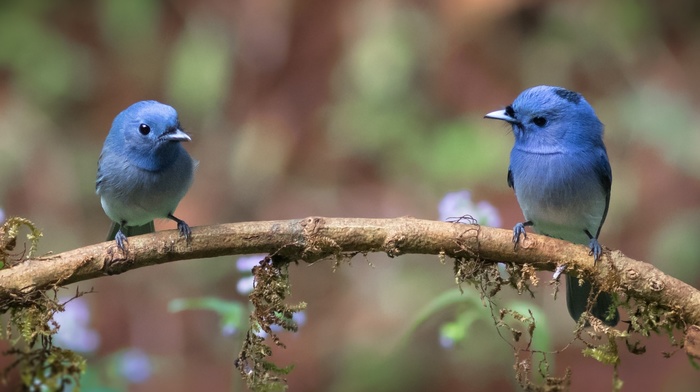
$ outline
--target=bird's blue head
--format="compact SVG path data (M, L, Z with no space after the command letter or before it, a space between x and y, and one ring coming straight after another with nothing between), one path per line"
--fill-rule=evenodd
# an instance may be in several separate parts
M105 148L109 148L112 152L122 154L135 165L145 170L157 171L169 166L184 150L179 142L191 141L190 137L181 129L176 110L170 106L154 101L140 101L128 107L115 118L105 144Z
M581 94L560 87L546 86L537 86L525 90L517 97L513 103L504 109L489 113L484 117L505 121L511 124L515 138L515 147L529 152L542 154L567 152L574 148L585 149L602 145L603 126L590 105Z

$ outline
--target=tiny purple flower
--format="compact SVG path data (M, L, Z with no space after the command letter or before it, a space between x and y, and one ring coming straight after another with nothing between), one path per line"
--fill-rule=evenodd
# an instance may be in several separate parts
M254 332L256 336L260 337L261 338L266 339L268 336L267 332L266 332L262 330L259 330ZM270 327L273 329L274 325Z
M476 204L472 201L470 192L466 190L447 193L440 202L438 207L439 215L439 219L443 221L452 221L464 217L472 217L480 224L495 227L500 227L501 223L500 215L495 207L486 201L481 201Z
M294 313L292 318L295 323L300 327L305 324L306 320L306 315L304 311L299 311L301 312L296 312Z
M304 311L299 311L301 312L295 312L292 316L292 320L296 323L298 327L300 327L304 324L306 320L306 316ZM281 325L274 324L270 326L270 327L273 332L280 332L284 330Z
M98 347L100 342L100 337L97 332L89 328L90 312L87 301L82 298L75 298L65 304L65 311L56 313L54 319L60 327L54 338L57 345L74 351L86 353L95 351Z
M259 264L259 263L266 255L251 255L247 256L239 257L236 263L238 270L245 273L251 273L252 269ZM238 281L237 286L237 290L240 294L245 295L249 294L253 291L254 287L254 280L253 276L244 276Z
M131 383L141 383L150 378L152 371L152 364L150 359L144 351L138 348L132 348L125 351L122 355L119 364L119 373Z
M5 214L3 209L1 207L0 210L0 224L4 223L5 219Z
M236 326L230 323L229 323L222 325L221 330L222 335L225 336L230 336L234 335L237 331L237 330Z
M236 263L238 270L242 272L246 272L250 273L253 267L259 264L259 263L266 255L251 255L249 256L244 256L237 259Z
M254 277L252 276L247 276L240 278L238 282L237 283L237 291L242 295L247 295L251 293L253 291L254 287Z
M454 347L455 343L455 341L450 337L446 335L441 333L440 335L439 333L439 341L441 346L446 349L450 349Z

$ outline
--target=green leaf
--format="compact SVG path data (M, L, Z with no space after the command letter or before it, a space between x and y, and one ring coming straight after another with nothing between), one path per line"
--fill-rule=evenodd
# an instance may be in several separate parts
M176 107L182 107L183 117L187 116L205 117L207 113L222 107L228 92L233 75L234 38L222 21L212 17L194 17L188 20L188 24L175 45L170 63L171 67L168 71L168 93Z
M479 309L483 310L483 306L480 296L476 291L472 290L463 293L458 290L451 289L436 297L422 308L408 325L408 327L399 340L399 345L403 345L407 344L412 333L421 325L429 319L445 309L458 304L467 304L468 310L462 313L462 320L443 325L441 332L446 332L462 339L464 336L459 337L458 329L462 326L469 325L477 319L490 317L486 311L475 311L469 309Z
M176 299L169 301L168 310L173 313L188 310L208 310L213 311L218 314L221 319L222 328L231 328L238 329L242 326L244 311L244 305L237 301L230 301L212 297Z

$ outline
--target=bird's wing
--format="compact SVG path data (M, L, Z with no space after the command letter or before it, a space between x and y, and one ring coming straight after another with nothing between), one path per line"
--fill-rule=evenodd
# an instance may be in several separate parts
M507 180L508 186L514 189L515 190L514 184L512 171L509 168L507 176Z
M96 181L96 191L99 191L99 188L103 178L102 170L101 169L101 164L103 155L102 151L98 159L98 165Z
M605 208L595 237L597 238L604 223L607 215L611 192L612 176L612 172L606 152L603 148L595 165L595 171L605 196Z

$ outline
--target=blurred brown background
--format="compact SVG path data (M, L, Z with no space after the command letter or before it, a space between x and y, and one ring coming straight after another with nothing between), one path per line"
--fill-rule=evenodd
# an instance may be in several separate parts
M604 123L614 180L611 207L600 241L698 287L700 281L700 130L696 108L700 100L700 3L693 1L516 1L494 0L385 1L269 0L205 1L114 0L61 2L8 0L0 3L0 206L6 214L30 218L45 232L39 251L55 253L102 241L110 225L93 190L97 158L114 116L136 100L154 99L173 105L194 141L185 146L200 163L193 186L180 205L176 215L194 226L227 222L325 216L437 218L437 206L444 193L469 188L475 201L487 200L500 211L505 229L523 219L505 179L512 136L505 126L483 120L482 115L510 103L522 89L539 84L560 85L583 93ZM435 257L369 255L371 266L360 256L333 273L330 262L291 267L293 301L307 301L306 320L297 334L282 334L287 350L276 350L273 360L279 365L296 364L288 380L291 391L467 391L519 390L514 378L512 348L497 335L487 316L474 323L455 346L444 349L439 340L441 326L458 316L460 309L443 310L415 328L404 345L398 342L423 307L443 292L456 291L451 265L441 265ZM85 324L100 340L85 352L89 368L82 386L89 391L236 391L244 389L233 365L242 334L222 333L219 316L209 311L168 312L168 304L175 298L212 297L245 302L235 285L244 274L236 268L236 257L168 264L79 284L97 292L84 297L90 315ZM698 390L700 376L681 351L663 359L669 340L652 337L642 357L623 353L619 370L627 390ZM560 376L571 367L574 391L611 389L612 369L580 355L579 343L550 358L552 374ZM550 350L562 349L570 340L574 324L568 317L563 300L553 301L550 287L542 286L534 300L505 291L498 295L501 301L524 300L545 314ZM124 376L120 354L137 350L149 371L139 380ZM479 298L474 289L465 287L465 295ZM159 222L159 229L173 229L171 222Z

